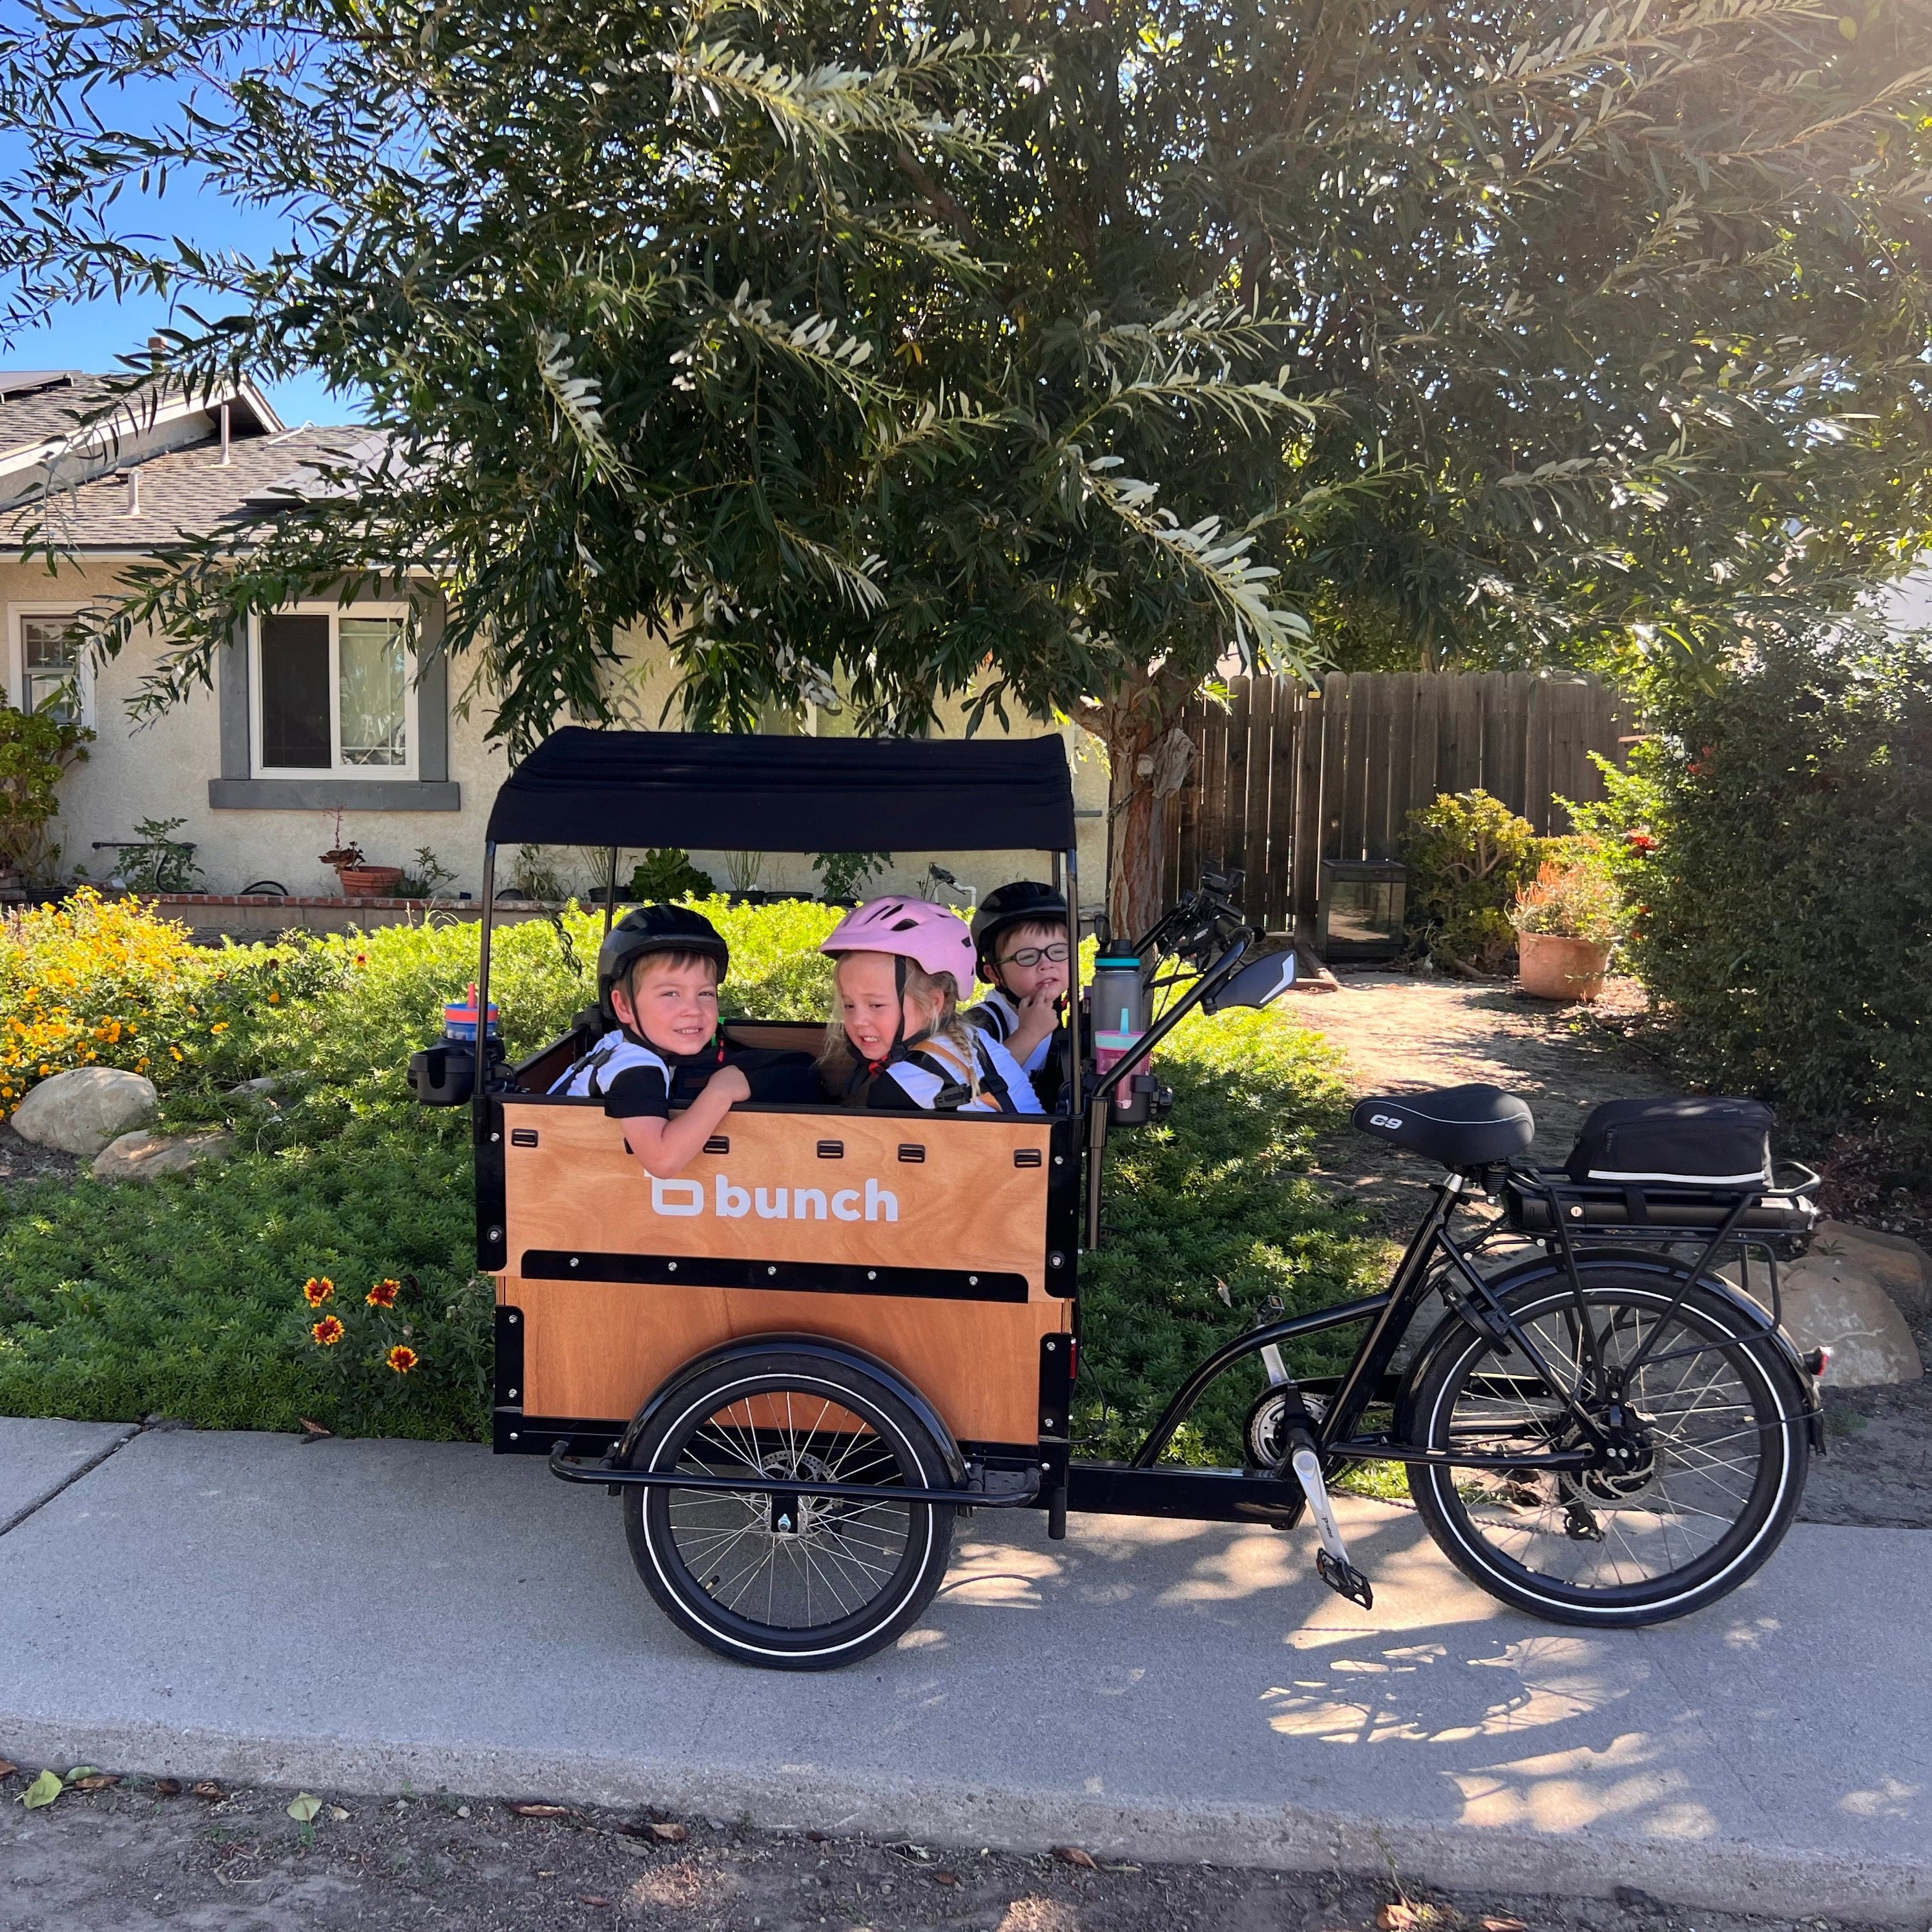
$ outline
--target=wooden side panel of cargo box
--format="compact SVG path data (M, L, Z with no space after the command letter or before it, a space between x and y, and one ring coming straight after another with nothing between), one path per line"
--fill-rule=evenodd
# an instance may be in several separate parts
M524 1411L536 1416L626 1420L680 1367L707 1349L733 1339L770 1333L805 1333L848 1342L882 1358L926 1396L960 1439L1029 1443L1038 1436L1040 1339L1068 1328L1070 1304L1057 1300L999 1304L525 1279L506 1279L506 1297L524 1310Z
M1029 1442L1036 1437L1040 1339L1070 1328L1071 1304L1047 1290L1046 1204L1052 1154L1046 1122L854 1112L732 1112L720 1127L728 1149L698 1157L675 1180L652 1184L597 1102L510 1102L503 1108L507 1260L500 1294L524 1310L524 1384L519 1400L526 1414L624 1420L685 1363L724 1341L763 1334L806 1333L847 1342L880 1356L920 1390L963 1439ZM913 1268L1018 1276L1026 1285L1024 1302L524 1276L522 1256L544 1252Z
M508 1270L521 1274L520 1258L532 1250L992 1272L1022 1276L1030 1299L1049 1299L1046 1256L1047 1192L1052 1156L1046 1120L959 1119L925 1114L733 1111L719 1129L728 1150L699 1156L674 1180L655 1181L644 1172L598 1102L510 1102L503 1108Z

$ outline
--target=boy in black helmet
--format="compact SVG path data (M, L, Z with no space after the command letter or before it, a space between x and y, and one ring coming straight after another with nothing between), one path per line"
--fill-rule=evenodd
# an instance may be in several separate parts
M1072 971L1066 905L1062 893L1043 882L1022 880L1002 886L981 902L971 922L980 976L994 988L986 999L966 1012L967 1020L1004 1046L1029 1077L1042 1107L1055 1111L1064 1077L1066 1037L1060 1017Z
M818 1096L809 1055L731 1048L719 1030L718 988L729 968L728 950L722 938L704 916L685 906L657 904L637 908L618 921L605 939L598 960L600 1004L611 1029L551 1088L552 1093L602 1098L608 1114L623 1121L627 1143L648 1172L662 1179L675 1176L700 1151L732 1105L751 1099L813 1100Z

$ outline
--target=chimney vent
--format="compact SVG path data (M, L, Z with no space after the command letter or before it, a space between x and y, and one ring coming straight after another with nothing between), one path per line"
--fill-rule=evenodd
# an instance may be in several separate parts
M138 468L131 468L125 472L127 490L127 503L124 514L131 518L142 514L140 498L140 473Z

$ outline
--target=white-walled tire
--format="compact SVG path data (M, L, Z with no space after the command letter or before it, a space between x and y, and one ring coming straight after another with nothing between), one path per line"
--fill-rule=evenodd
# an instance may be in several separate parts
M1626 1466L1577 1472L1411 1464L1408 1480L1420 1514L1442 1551L1472 1579L1504 1601L1553 1621L1604 1627L1642 1624L1672 1619L1716 1601L1744 1581L1775 1549L1794 1516L1803 1490L1809 1451L1802 1381L1779 1348L1720 1293L1694 1286L1672 1312L1675 1284L1639 1269L1584 1264L1580 1270L1589 1324L1587 1336L1566 1281L1548 1276L1508 1292L1506 1304L1553 1372L1587 1385L1593 1336L1600 1361L1613 1369L1651 1348L1628 1389L1636 1446ZM1528 1455L1580 1441L1554 1390L1518 1350L1451 1316L1425 1348L1406 1409L1408 1440L1430 1449L1504 1454L1519 1444Z
M930 1430L886 1382L855 1364L778 1348L700 1367L659 1400L631 1448L628 1467L719 1476L749 1475L877 1486L879 1500L822 1498L769 1491L695 1491L654 1486L624 1491L626 1529L634 1565L661 1609L687 1634L721 1654L771 1669L826 1670L855 1662L891 1642L924 1612L947 1568L954 1511L948 1505L892 1500L893 1490L946 1488L950 1480L945 1456Z

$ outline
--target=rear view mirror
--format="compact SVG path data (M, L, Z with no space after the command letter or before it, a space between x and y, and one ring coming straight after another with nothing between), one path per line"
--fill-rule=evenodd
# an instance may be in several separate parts
M1281 950L1266 953L1242 966L1227 983L1203 1002L1204 1011L1211 1013L1230 1007L1264 1007L1293 985L1296 976L1296 952L1292 944Z

